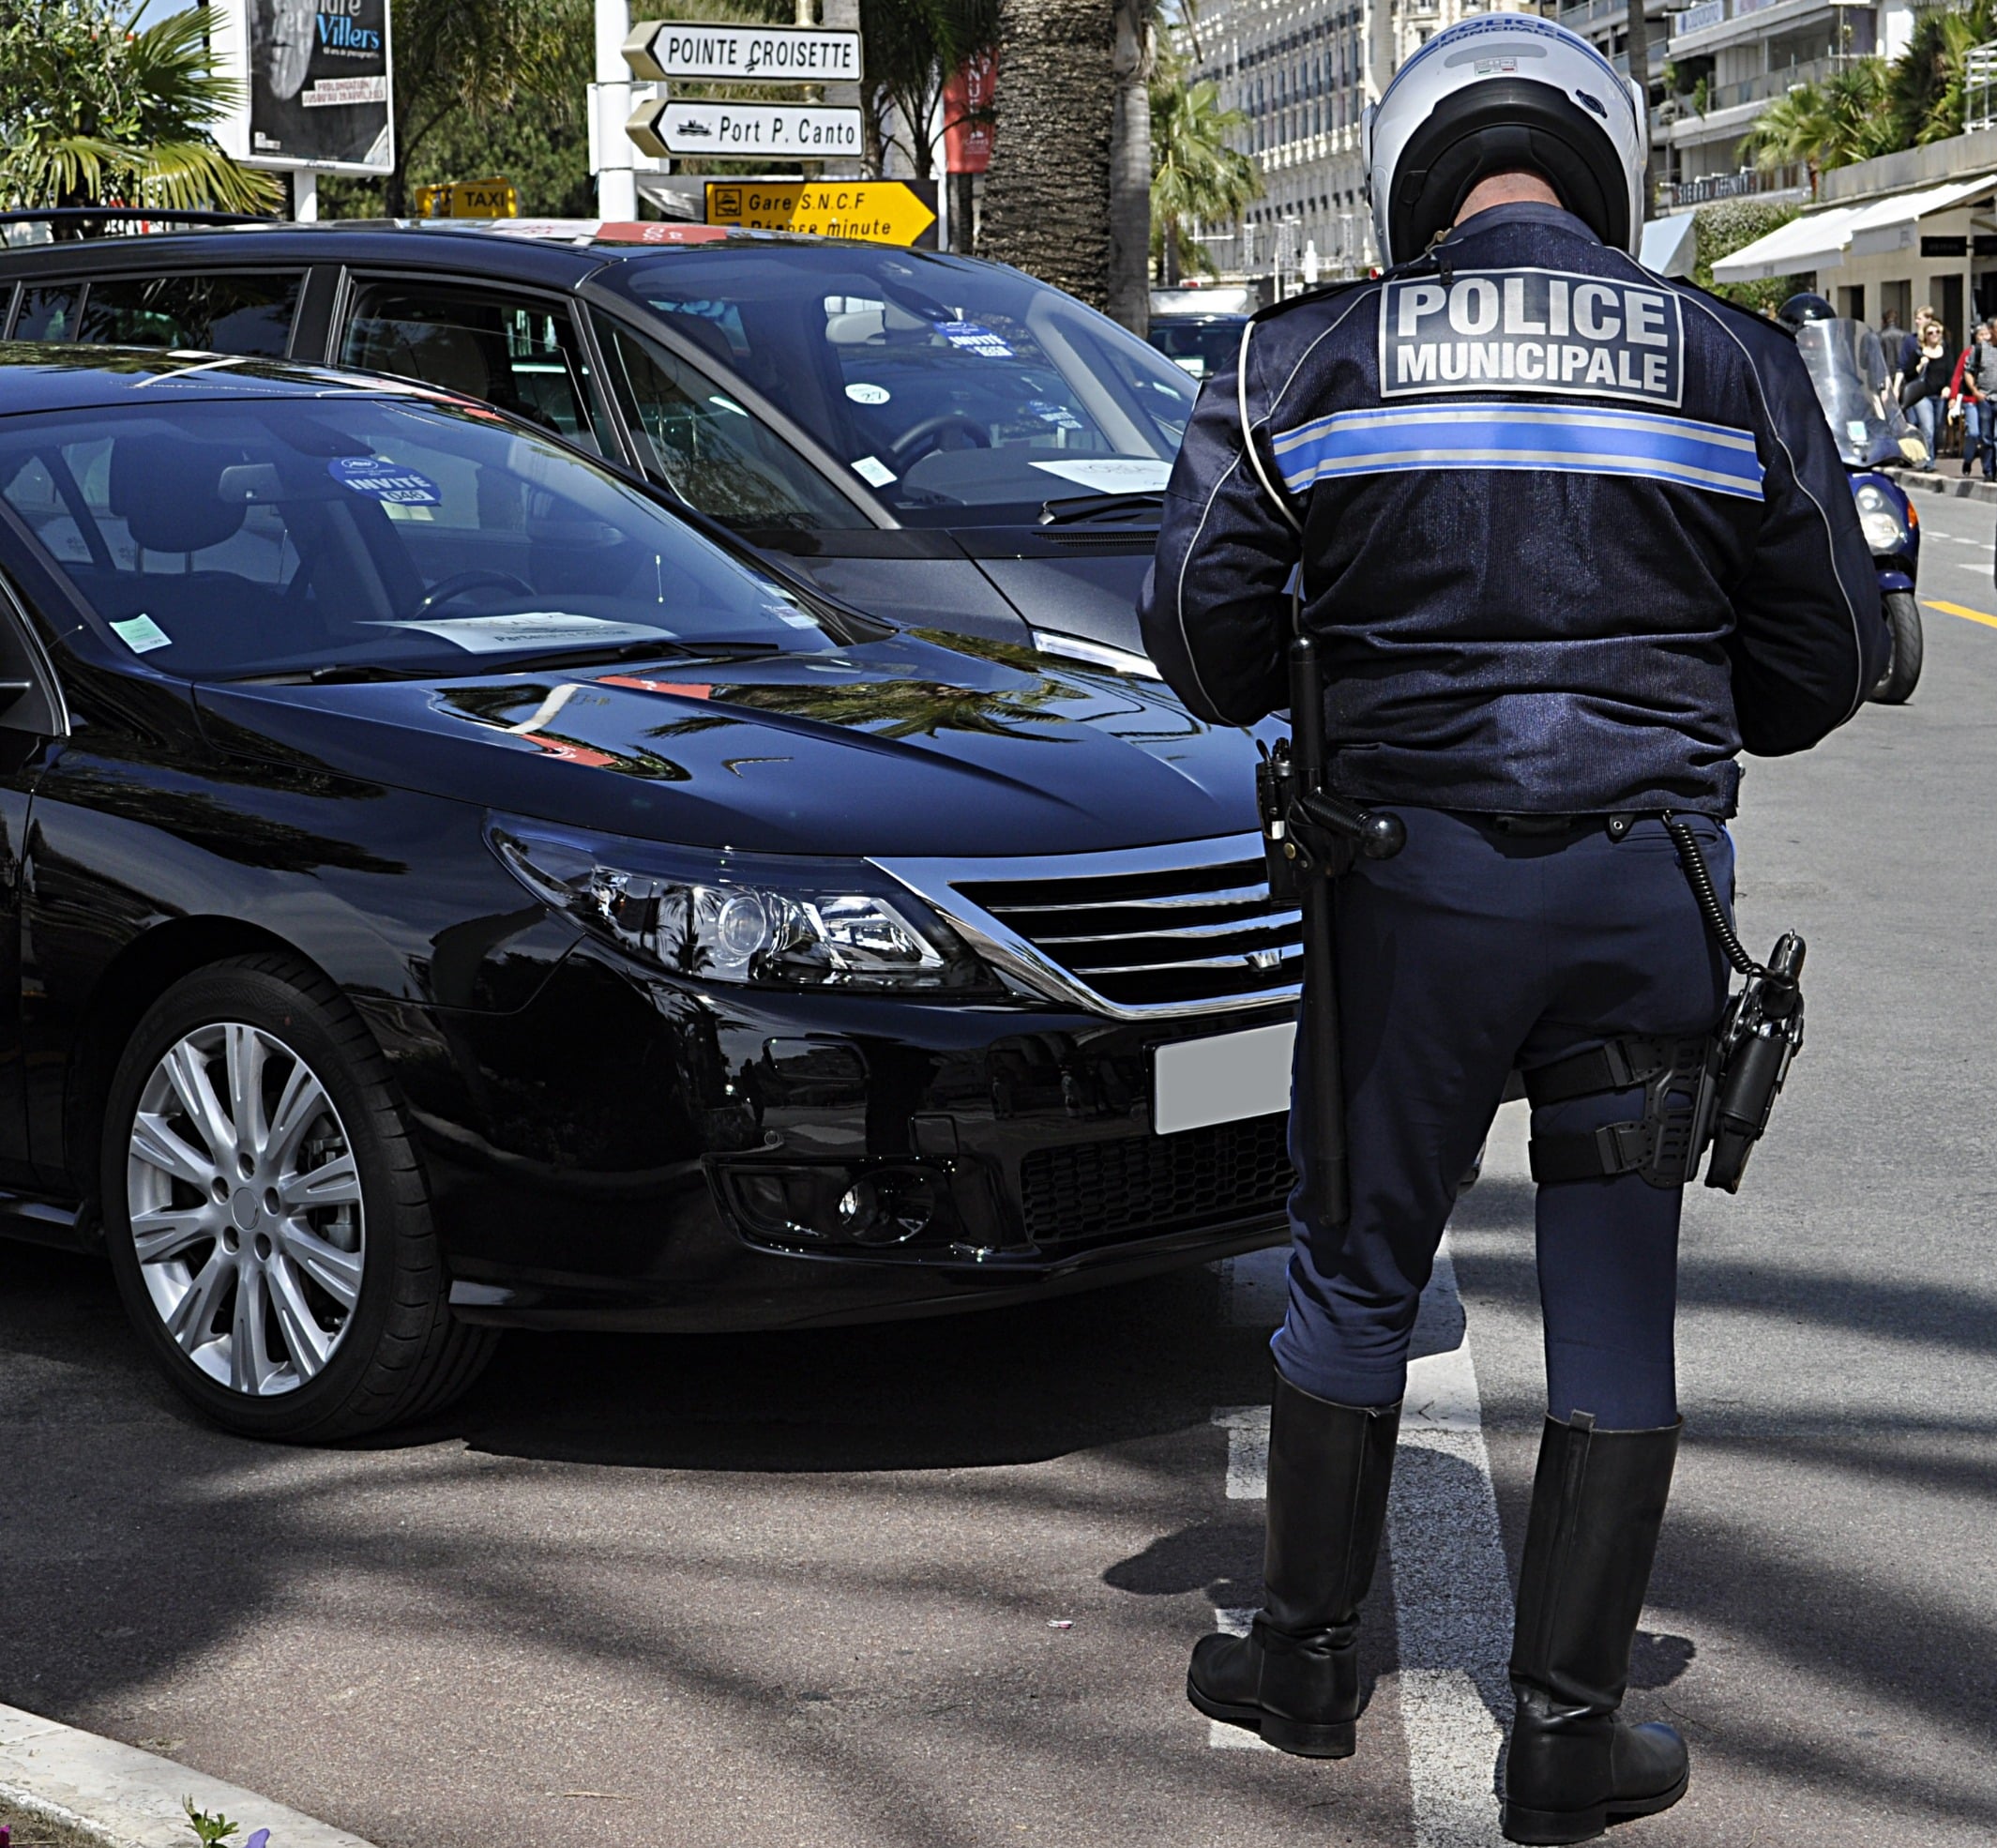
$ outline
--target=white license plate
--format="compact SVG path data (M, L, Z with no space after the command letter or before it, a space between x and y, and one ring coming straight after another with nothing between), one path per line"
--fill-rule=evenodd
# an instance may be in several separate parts
M1293 1022L1158 1046L1155 1053L1153 1128L1163 1134L1283 1112L1289 1109L1292 1062L1296 1028Z

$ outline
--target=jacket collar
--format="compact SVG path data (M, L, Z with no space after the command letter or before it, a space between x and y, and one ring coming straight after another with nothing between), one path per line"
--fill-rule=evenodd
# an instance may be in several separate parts
M1487 208L1450 231L1443 241L1445 245L1457 245L1490 231L1511 226L1536 226L1564 232L1598 246L1602 241L1588 224L1564 208L1540 203L1522 202Z

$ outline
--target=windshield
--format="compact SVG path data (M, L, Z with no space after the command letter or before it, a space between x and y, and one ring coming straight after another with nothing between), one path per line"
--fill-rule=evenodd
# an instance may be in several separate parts
M1006 267L885 247L772 243L769 247L692 247L613 266L603 279L713 366L726 371L796 421L907 523L957 526L1032 521L1047 499L1163 491L1192 408L1195 381L1142 341L1070 297Z
M1865 324L1849 318L1808 322L1796 331L1796 343L1845 464L1862 468L1884 462L1926 459L1925 447L1891 390L1891 373L1878 335ZM1912 443L1921 453L1911 456L1905 446Z
M480 408L346 395L159 402L96 412L0 418L0 492L122 647L168 672L191 677L234 677L295 671L462 674L568 652L667 653L683 644L800 651L835 645L802 604L605 470Z
M1213 319L1188 317L1179 322L1162 318L1150 323L1149 342L1196 381L1233 369L1238 357L1246 317Z

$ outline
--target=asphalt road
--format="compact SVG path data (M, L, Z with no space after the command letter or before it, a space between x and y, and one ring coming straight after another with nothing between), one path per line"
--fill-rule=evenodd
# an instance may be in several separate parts
M1215 1746L1180 1691L1192 1639L1257 1595L1261 1503L1251 1408L1265 1400L1266 1269L1254 1265L957 1322L750 1339L511 1338L481 1388L437 1424L369 1446L299 1453L221 1437L194 1422L146 1370L98 1266L23 1247L0 1247L0 1700L149 1747L397 1848L494 1841L880 1848L1256 1843L1445 1848L1489 1840L1494 1668L1541 1409L1527 1188L1514 1108L1450 1235L1465 1317L1440 1296L1426 1325L1448 1414L1412 1457L1365 1643L1376 1689L1355 1760L1329 1765ZM1992 798L1997 780L1997 628L1929 610L1927 676L1908 708L1872 709L1811 759L1751 766L1739 829L1743 934L1759 953L1789 925L1809 938L1809 1044L1742 1196L1688 1199L1681 1325L1686 1447L1638 1659L1637 1710L1676 1719L1695 1750L1693 1791L1672 1815L1618 1832L1619 1848L1966 1846L1997 1838L1997 1367ZM1926 597L1993 613L1991 507L1924 498Z

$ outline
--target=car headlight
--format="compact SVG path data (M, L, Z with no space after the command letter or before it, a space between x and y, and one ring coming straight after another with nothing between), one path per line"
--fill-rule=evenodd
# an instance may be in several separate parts
M1889 496L1874 485L1868 484L1857 491L1854 499L1862 529L1871 551L1876 553L1898 550L1907 541L1908 528L1899 509Z
M987 989L994 980L963 942L911 895L862 861L809 859L723 851L708 854L495 814L489 822L488 838L500 858L531 893L628 951L677 974L731 983L897 992Z

